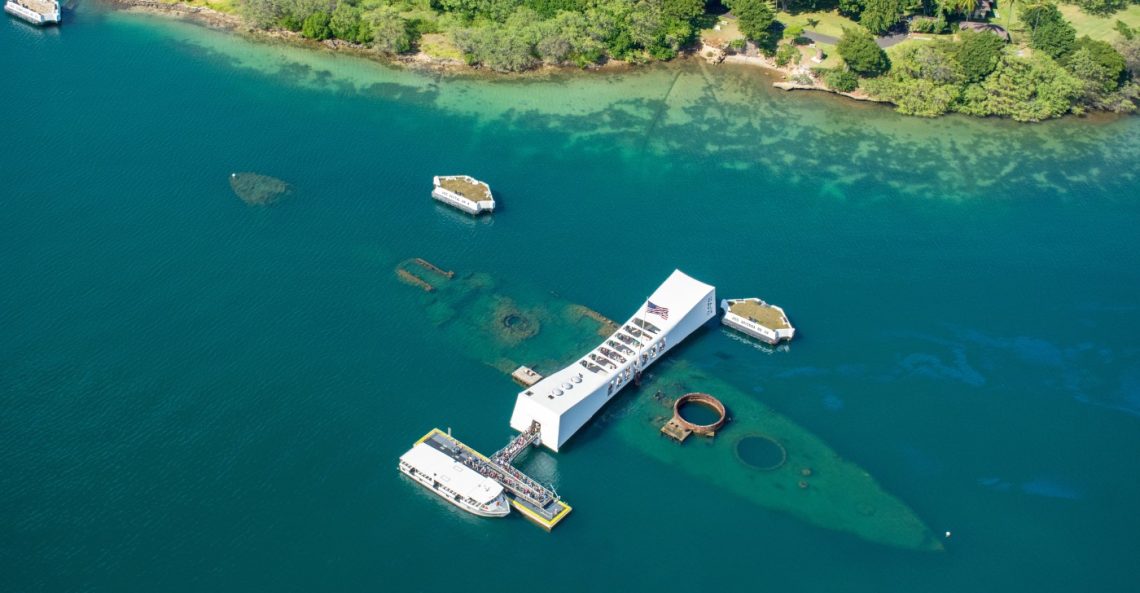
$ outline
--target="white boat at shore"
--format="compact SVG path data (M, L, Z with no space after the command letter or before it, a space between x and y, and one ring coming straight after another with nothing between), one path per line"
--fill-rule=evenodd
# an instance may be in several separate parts
M61 17L61 8L58 0L7 0L4 7L4 11L34 25L41 26L60 23Z
M399 458L399 470L418 482L430 491L465 511L484 517L502 517L509 514L510 507L501 484L493 479L482 475L428 442L421 441Z

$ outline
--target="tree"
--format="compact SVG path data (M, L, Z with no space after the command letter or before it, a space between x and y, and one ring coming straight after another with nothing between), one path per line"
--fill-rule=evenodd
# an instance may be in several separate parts
M1045 53L1038 52L1025 59L1012 54L1004 54L994 72L980 84L969 85L963 95L959 110L967 114L985 116L990 115L1007 116L1019 121L1038 121L1059 116L1069 112L1082 91L1081 83Z
M902 73L914 78L928 80L938 84L960 84L965 78L964 70L953 55L952 44L924 45L906 47L892 65L892 72Z
M372 46L381 52L393 54L403 53L411 50L412 38L407 22L393 6L382 5L366 14L366 23L372 34Z
M359 8L348 3L341 1L332 13L329 23L329 27L333 37L355 43L366 43L372 41L372 31L370 27L361 17L361 12Z
M1134 38L1136 33L1135 30L1126 23L1118 19L1114 24L1114 28L1126 41L1130 41Z
M775 16L770 6L766 0L724 0L726 4L737 18L740 31L750 40L759 41L766 40L770 28L775 21Z
M1072 3L1076 4L1086 13L1098 16L1105 17L1119 11L1126 9L1130 3L1129 0L1076 0Z
M1127 69L1124 57L1107 43L1084 36L1077 41L1076 48L1065 59L1065 67L1083 83L1082 102L1087 105L1102 109L1120 110L1121 98L1117 92L1126 79Z
M1124 39L1117 42L1115 48L1123 58L1127 69L1131 74L1134 79L1140 78L1140 37L1136 37L1129 39Z
M955 104L961 92L961 88L956 85L942 84L929 80L920 78L892 77L874 79L867 82L865 89L876 97L887 100L895 104L898 112L908 115L934 117L947 113Z
M867 30L862 27L845 28L837 46L837 51L851 70L863 76L876 76L890 69L890 62L885 52L877 45L873 36Z
M304 37L316 40L324 40L331 37L331 31L329 26L330 20L330 16L328 12L322 11L317 11L307 16L302 23L301 33Z
M964 30L959 33L959 41L956 45L955 59L962 66L963 72L968 82L979 82L992 72L996 67L1005 43L1003 39L988 31L980 31Z
M669 18L673 18L684 21L689 22L705 13L705 4L704 0L663 0L661 8L664 16Z
M838 0L838 12L842 15L855 20L859 19L863 10L864 6L863 0Z
M1023 7L1021 15L1022 21L1030 26L1030 46L1044 52L1057 59L1071 51L1075 40L1075 30L1063 17L1055 4L1048 2L1036 2Z
M968 22L977 7L977 0L939 0L939 6L947 15L956 13L964 15Z
M1083 53L1086 59L1098 66L1111 84L1113 88L1117 88L1125 81L1128 68L1123 55L1106 42L1092 39L1086 35L1077 40L1074 51L1066 65L1072 62L1072 58L1078 53ZM1071 66L1070 71L1076 72Z
M842 92L849 92L853 91L858 87L859 81L855 74L846 70L832 70L825 75L824 82L830 89Z
M864 0L863 8L860 16L859 23L872 33L879 34L885 33L899 22L903 14L903 0Z

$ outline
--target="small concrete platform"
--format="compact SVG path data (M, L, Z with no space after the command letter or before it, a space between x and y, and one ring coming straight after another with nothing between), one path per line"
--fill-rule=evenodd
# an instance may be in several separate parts
M521 366L511 374L512 379L518 383L529 388L544 378L543 376L527 366Z
M680 443L683 443L686 438L691 435L693 431L685 427L674 418L668 421L661 429L661 433L675 440Z

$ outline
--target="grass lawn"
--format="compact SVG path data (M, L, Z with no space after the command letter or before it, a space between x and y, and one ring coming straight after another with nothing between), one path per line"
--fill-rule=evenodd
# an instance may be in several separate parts
M1059 9L1065 18L1074 26L1078 37L1086 35L1092 38L1112 43L1120 39L1120 34L1113 29L1118 19L1133 28L1140 28L1140 5L1133 4L1126 9L1105 17L1093 16L1082 11L1076 5L1060 4ZM1021 2L1012 5L1012 22L1009 14L1002 14L999 18L995 18L993 22L1007 28L1016 30L1028 28L1019 21Z
M1084 35L1111 43L1121 39L1120 34L1113 29L1117 20L1123 21L1132 28L1140 28L1140 5L1132 4L1127 9L1105 17L1090 15L1080 10L1077 6L1063 4L1058 7L1065 18L1071 22L1076 30L1078 37Z
M835 46L830 44L816 43L814 47L804 46L800 47L802 56L801 64L809 67L836 68L842 65L842 61L835 49ZM825 56L824 60L819 65L810 60L816 55L816 49L822 50Z
M917 45L931 43L940 40L954 40L955 35L943 35L921 34L921 36L908 38L884 50L892 60L895 60L899 52L907 48L914 47Z
M421 51L434 58L462 60L463 56L462 54L445 34L433 33L435 34L424 34L420 39L418 44Z
M776 19L786 27L797 24L802 25L807 30L814 31L821 34L836 37L842 36L842 27L854 27L858 24L845 17L839 15L837 11L829 12L806 12L793 15L786 12L778 12ZM819 22L814 26L809 25L808 19Z
M703 41L709 45L719 47L723 46L730 41L743 38L743 34L740 33L735 19L721 17L714 28L705 29L700 31L700 36Z
M237 13L237 0L182 0L182 2L189 5L210 8L219 12L233 14ZM178 0L170 0L171 4Z

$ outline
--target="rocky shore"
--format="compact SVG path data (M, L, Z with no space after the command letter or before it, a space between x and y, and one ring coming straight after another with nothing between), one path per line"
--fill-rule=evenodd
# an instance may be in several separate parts
M101 0L104 4L119 10L157 15L185 20L216 29L228 31L255 39L282 42L308 48L329 50L354 55L389 65L402 65L426 69L448 71L470 71L475 70L458 60L434 57L422 52L395 56L378 52L366 46L335 39L316 41L304 37L298 33L282 29L262 29L251 26L239 15L217 11L211 8L178 2L167 2L159 0Z

